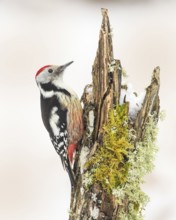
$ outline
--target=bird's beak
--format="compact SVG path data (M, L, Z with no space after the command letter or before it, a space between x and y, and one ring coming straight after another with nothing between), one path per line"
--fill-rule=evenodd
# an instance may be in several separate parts
M67 67L73 63L73 61L72 61L70 62L69 62L65 64L58 67L58 72L63 72Z

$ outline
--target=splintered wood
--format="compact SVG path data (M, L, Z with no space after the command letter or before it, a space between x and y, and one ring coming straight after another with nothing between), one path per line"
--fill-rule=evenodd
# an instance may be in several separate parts
M84 105L84 134L80 145L79 152L77 153L74 165L74 171L76 179L76 185L75 189L72 189L69 220L86 220L90 219L104 220L102 219L111 220L119 220L119 207L115 202L114 196L109 194L104 190L102 188L100 183L92 183L92 186L88 189L86 189L85 184L83 167L82 163L89 159L97 150L98 144L102 144L102 133L103 125L107 122L109 110L115 107L119 103L121 87L122 69L121 64L119 60L114 59L113 52L112 36L110 24L108 16L108 9L102 9L102 15L103 17L100 31L98 47L92 70L92 84L86 86L82 98ZM142 108L138 113L135 121L133 125L137 133L137 140L142 140L144 133L146 123L150 114L156 112L156 117L158 117L159 107L159 97L158 95L160 83L159 78L159 66L154 71L152 80L150 85L147 89L146 94ZM123 200L126 207L128 204L127 200Z

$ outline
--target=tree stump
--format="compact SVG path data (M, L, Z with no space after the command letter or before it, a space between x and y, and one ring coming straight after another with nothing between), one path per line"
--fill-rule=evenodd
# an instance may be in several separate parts
M114 59L113 54L112 36L107 9L102 9L102 14L103 18L101 27L97 52L92 70L92 84L86 86L82 98L84 106L84 134L78 151L75 158L74 169L76 180L76 187L72 189L71 196L70 213L69 220L90 220L96 219L100 220L141 219L140 217L142 208L139 201L134 202L130 194L123 191L123 195L121 199L118 199L118 193L127 186L130 188L130 177L126 173L125 182L121 182L121 188L117 188L117 194L116 196L113 190L107 190L100 181L93 180L88 176L92 169L97 169L93 166L88 168L85 164L95 156L99 149L104 147L104 126L108 123L110 110L111 111L119 106L122 86L122 67L119 60ZM147 128L151 115L155 126L157 124L159 112L159 97L158 95L160 83L159 78L159 67L154 69L152 80L150 86L147 88L145 97L142 106L133 120L128 119L127 124L129 131L134 131L134 137L131 141L132 149L127 150L131 156L123 156L123 162L118 167L114 167L114 169L118 169L130 163L131 158L133 154L139 151L138 144L142 148L141 144L146 138L146 134L150 135L151 131L147 132ZM124 98L124 102L127 107L128 112L130 103L126 102ZM126 168L127 173L130 172L130 168ZM144 172L144 174L151 170L150 168ZM155 137L151 140L155 143ZM135 167L135 165L129 165L129 167ZM129 214L131 208L134 211ZM128 189L132 193L133 189ZM140 180L141 177L135 177ZM137 217L133 217L134 213Z

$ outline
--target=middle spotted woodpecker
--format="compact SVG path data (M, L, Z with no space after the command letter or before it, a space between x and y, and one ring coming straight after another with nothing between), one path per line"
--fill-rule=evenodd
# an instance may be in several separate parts
M64 71L69 65L73 63L73 61L63 65L59 66L53 65L47 65L39 69L35 77L38 86L40 91L41 107L41 112L42 118L44 125L48 132L52 143L57 153L60 155L63 166L65 168L69 175L72 187L74 187L75 183L74 175L72 170L71 165L73 158L73 154L76 149L76 147L82 136L83 132L83 128L82 109L81 104L75 92L66 85L63 80L63 75Z

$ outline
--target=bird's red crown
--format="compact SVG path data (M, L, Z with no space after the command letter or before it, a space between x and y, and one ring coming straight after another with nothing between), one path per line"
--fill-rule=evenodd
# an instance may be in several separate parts
M46 68L51 67L51 65L46 65L44 66L38 70L35 76L36 77Z

